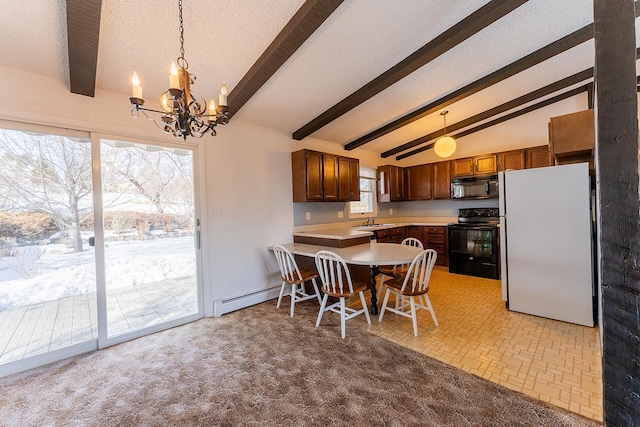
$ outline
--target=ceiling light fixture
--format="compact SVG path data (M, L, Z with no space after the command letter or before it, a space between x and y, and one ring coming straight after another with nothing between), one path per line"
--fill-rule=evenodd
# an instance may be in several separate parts
M445 158L451 156L455 152L456 148L456 144L455 140L451 137L447 136L446 129L446 114L448 114L447 110L440 113L443 117L444 123L444 135L438 139L435 143L434 148L435 153L439 156Z
M217 107L212 99L209 105L209 112L205 115L207 104L203 97L192 91L190 87L196 81L196 76L188 73L188 63L184 56L184 34L182 10L182 0L178 0L179 9L180 57L172 64L170 76L170 88L161 95L159 101L163 111L143 108L144 101L138 76L134 70L132 79L133 95L130 99L132 107L131 114L134 118L138 118L141 112L159 128L165 132L177 137L182 137L185 141L190 136L199 138L210 131L212 136L216 135L216 124L224 125L228 123L227 88L224 82L222 86ZM146 113L148 112L161 114L161 125L152 117Z

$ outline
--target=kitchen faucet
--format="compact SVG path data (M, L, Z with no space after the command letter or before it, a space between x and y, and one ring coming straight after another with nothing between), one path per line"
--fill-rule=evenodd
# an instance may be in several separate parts
M366 226L369 225L375 225L375 217L368 217L364 225Z

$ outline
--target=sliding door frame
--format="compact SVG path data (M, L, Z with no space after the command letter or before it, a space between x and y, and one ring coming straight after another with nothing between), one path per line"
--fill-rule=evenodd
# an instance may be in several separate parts
M4 364L0 365L0 378L27 370L35 368L93 351L98 349L98 339L90 339L80 343L67 346L41 354L31 356ZM91 132L39 124L22 122L0 119L0 128L25 132L33 132L52 135L75 138L82 138L88 141L92 138ZM98 291L97 281L96 283L96 291Z
M204 170L205 166L203 143L199 140L194 143L174 141L170 142L112 134L70 129L56 126L0 119L0 127L13 130L81 138L89 140L91 145L95 251L98 338L65 347L45 353L0 365L0 378L90 352L119 343L197 320L213 313L205 313L204 302L210 300L210 291L204 285L204 278L208 276L208 267L203 261L207 249L206 228L206 198ZM182 318L169 321L133 332L109 338L107 332L106 285L104 239L100 151L101 139L117 139L135 143L154 145L187 150L193 153L194 208L195 224L194 242L196 259L197 313Z
M204 301L202 241L202 230L204 207L203 198L205 193L199 189L204 181L201 176L202 162L199 144L194 144L175 142L175 143L98 133L91 133L93 177L94 193L94 216L96 259L97 302L98 324L98 348L103 348L143 336L195 321L204 317ZM105 261L102 186L102 175L100 155L102 139L113 139L136 143L188 150L193 153L194 207L195 225L194 242L196 261L197 313L120 335L109 337L107 325L108 318L107 310L106 268Z

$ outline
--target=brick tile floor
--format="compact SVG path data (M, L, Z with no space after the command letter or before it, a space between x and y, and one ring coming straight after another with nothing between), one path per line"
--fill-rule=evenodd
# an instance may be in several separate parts
M501 299L501 281L447 273L445 268L437 267L432 274L429 295L440 326L435 326L430 314L425 311L418 311L419 337L414 336L410 319L388 312L381 323L372 317L372 326L367 325L363 315L348 321L348 326L355 326L509 388L552 404L597 420L602 420L602 374L600 345L598 328L591 328L509 311Z

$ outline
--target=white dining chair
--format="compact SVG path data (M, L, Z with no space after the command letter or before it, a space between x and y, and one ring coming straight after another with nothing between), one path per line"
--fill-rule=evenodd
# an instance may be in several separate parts
M282 283L276 308L280 308L284 292L287 286L291 286L291 299L290 316L294 316L295 303L315 298L321 303L321 296L316 281L319 276L316 271L305 269L299 269L294 257L284 246L279 245L275 245L273 250L279 266L282 278ZM306 293L305 283L311 280L315 293L313 294Z
M341 322L341 335L344 340L345 334L346 321L356 316L364 313L368 324L371 324L368 308L364 295L364 291L368 288L368 284L361 282L353 282L348 268L344 260L336 253L324 250L318 252L315 256L316 265L322 284L322 290L324 293L316 324L317 328L320 324L324 312L331 311L340 314ZM346 306L345 300L354 296L358 294L363 308L357 310ZM339 301L327 306L328 296L339 298Z
M382 284L382 289L386 291L383 303L380 312L379 321L382 321L384 314L387 310L412 319L413 325L414 335L418 336L417 320L416 311L420 309L428 310L431 313L435 326L439 326L430 300L427 294L429 289L429 282L432 271L436 261L437 255L436 251L432 249L427 249L419 253L413 260L404 276L400 276L386 281ZM395 294L396 301L400 300L401 304L396 304L395 309L387 306L391 293Z
M381 286L387 277L392 278L400 277L405 274L410 264L401 264L399 265L387 266L383 266L379 267L378 271L382 274L380 281ZM409 237L402 240L401 245L412 246L420 249L424 249L422 242L418 238ZM396 300L396 308L398 308L399 304L405 299L401 298Z

